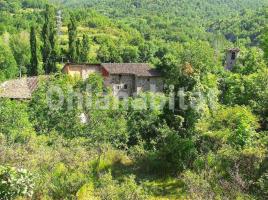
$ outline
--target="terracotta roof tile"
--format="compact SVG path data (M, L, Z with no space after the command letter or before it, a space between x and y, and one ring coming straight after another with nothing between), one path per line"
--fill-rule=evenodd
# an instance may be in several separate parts
M139 76L150 77L154 76L159 77L161 76L161 73L156 69L151 68L149 64L143 63L102 63L101 65L111 74L131 74Z
M33 92L37 89L38 83L40 77L36 77L38 76L34 77L30 77L18 79L10 80L6 81L0 85L0 98L4 98L21 99L30 99ZM42 76L46 78L48 76Z

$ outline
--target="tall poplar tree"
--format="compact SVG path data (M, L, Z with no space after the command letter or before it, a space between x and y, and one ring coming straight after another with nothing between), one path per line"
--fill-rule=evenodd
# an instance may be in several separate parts
M81 57L81 61L84 62L88 62L89 58L88 54L89 54L90 49L90 45L89 38L88 36L84 34L83 36L82 43Z
M28 75L33 76L37 76L38 74L38 64L37 47L37 42L35 29L36 28L32 27L31 26L30 39L31 54L30 67L28 70Z
M267 62L268 60L268 27L267 27L264 32L264 34L262 40L262 48L264 51L264 56Z
M45 73L48 74L56 71L56 55L57 57L56 48L56 25L55 12L54 8L48 5L46 5L45 18L45 22L42 31L42 35L43 43L42 52L44 67Z
M77 57L76 47L77 33L77 27L75 19L73 15L71 15L70 23L68 25L68 30L69 46L69 58L71 62L75 62L75 61Z
M76 41L76 57L75 61L79 63L79 62L83 61L81 59L81 53L82 47L80 39L78 38Z

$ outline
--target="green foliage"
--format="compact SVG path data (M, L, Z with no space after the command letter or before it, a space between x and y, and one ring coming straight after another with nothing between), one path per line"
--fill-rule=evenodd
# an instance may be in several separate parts
M254 47L253 48L249 48L246 50L242 49L240 53L239 52L239 57L238 62L235 67L233 71L233 72L245 75L249 75L251 74L260 72L260 71L265 69L266 67L263 55L263 51L261 49Z
M16 169L16 168L1 166L0 164L0 193L1 199L5 200L9 200L13 199L17 197L32 197L33 193L34 185L33 175L26 170L24 169Z
M215 199L216 196L211 185L210 184L206 179L205 175L201 174L201 175L194 173L190 171L186 171L183 175L183 180L186 186L186 188L188 191L189 195L191 199Z
M116 41L108 40L103 43L102 44L100 48L97 53L97 59L101 62L106 63L112 62L118 63L122 62L121 51L120 53L121 49L117 47L119 46L114 42Z
M32 136L35 134L27 112L27 105L24 103L17 102L9 100L1 100L0 103L0 133L4 134L6 137L10 139L10 141L23 142L27 141Z
M89 60L89 59L90 43L89 38L88 36L84 34L83 36L82 43L82 49L80 54L81 56L81 62L88 62Z
M18 68L20 67L22 70L22 74L26 74L27 70L27 68L30 64L30 51L29 38L29 34L26 32L22 32L18 34L12 36L10 40L10 46L17 64Z
M31 53L31 60L30 64L31 63L29 68L28 73L30 76L37 76L38 74L38 56L37 49L38 51L37 45L37 41L36 36L35 27L31 27L30 37Z
M151 166L157 171L162 171L162 173L175 172L173 173L180 172L190 167L192 163L196 156L196 149L194 145L194 142L190 139L181 138L177 133L171 130L167 127L163 127L163 128L159 130L160 134L157 139L155 147L154 153L149 154L149 159L156 159L152 161L155 166Z
M56 71L56 58L57 54L56 49L56 28L55 15L55 11L53 7L49 5L46 5L45 16L45 21L42 30L42 35L43 43L42 52L44 67L43 65L45 73L48 74Z
M73 15L72 17L71 15L70 23L68 25L68 30L69 52L69 58L71 62L75 62L78 55L79 55L77 51L76 53L77 49L76 46L77 46L76 42L77 38L77 27L76 22Z
M40 133L48 134L50 131L55 130L67 137L73 137L77 135L82 134L82 125L80 121L80 116L82 112L77 101L79 100L79 96L75 96L72 92L73 88L76 83L75 79L72 78L65 75L61 75L57 76L52 76L48 79L40 80L40 86L38 90L33 94L33 97L30 103L30 116L33 123L37 132Z
M268 176L267 172L265 173L264 173L258 181L259 186L260 184L262 198L267 198L268 196Z
M123 49L123 54L122 56L123 62L130 63L134 63L138 61L139 59L139 51L137 47L128 46Z
M30 102L19 102L2 99L0 103L0 165L14 167L1 167L0 172L12 178L13 183L1 182L0 193L7 195L6 199L22 198L45 199L146 199L147 193L157 198L177 199L185 189L187 199L267 199L267 135L268 113L267 28L267 13L262 7L268 6L268 0L256 1L247 0L229 1L204 0L201 4L198 0L187 1L103 0L82 1L74 0L62 1L50 0L51 5L46 5L47 1L19 0L10 1L0 0L0 81L17 77L19 73L18 66L22 66L22 73L32 76L39 74L38 65L42 64L46 74L55 73L61 61L82 62L144 62L153 64L163 72L165 84L173 86L166 88L164 94L146 93L120 102L112 96L110 88L104 88L104 81L100 75L94 74L83 80L59 74L44 78L40 77L39 86ZM224 71L224 56L226 48L238 46L241 50L234 71ZM177 92L184 88L185 108L181 107L179 97L174 100L175 108L169 110L167 96ZM62 9L62 35L56 36L56 9ZM148 187L144 192L144 183L155 182L157 174L163 177L155 187ZM166 183L165 178L171 176L174 183L180 176L186 187L177 184ZM37 175L36 184L32 187L32 175L19 171L20 167ZM21 173L26 180L26 186L14 179L20 179ZM42 46L42 63L38 46ZM55 86L62 90L58 93Z
M0 40L0 81L2 81L6 79L15 78L19 73L19 71L16 64L16 60L15 60L13 55L12 54L11 50L7 44L6 45L6 41Z
M75 198L76 193L88 179L84 174L76 169L70 169L62 163L57 163L57 165L52 169L51 174L52 172L51 179L51 184L49 188L50 192L50 196L54 199L71 198Z
M236 107L228 107L219 109L208 118L204 118L197 124L197 128L201 133L215 141L214 145L216 146L218 145L217 140L221 144L229 144L236 148L242 148L248 145L252 145L252 141L256 135L256 129L259 127L257 118L245 107L234 106Z
M96 192L96 196L100 198L100 199L115 200L123 199L136 200L142 200L147 198L144 194L144 192L141 187L136 184L134 175L124 179L120 185L116 180L113 180L111 173L107 173L100 177L99 182L97 186Z
M77 54L76 58L76 62L79 63L81 62L81 57L80 59L81 55L80 57L82 51L82 47L80 39L77 39L75 44L76 50L76 54Z
M223 103L229 105L243 105L250 106L256 114L260 116L261 120L261 124L264 129L266 129L267 115L267 97L268 91L267 82L268 84L267 76L268 72L266 68L258 70L256 73L254 73L247 75L228 73L224 80L221 84L223 88L222 91L222 99L221 97Z
M266 27L264 31L264 33L262 37L262 47L264 51L266 62L268 59L268 28Z

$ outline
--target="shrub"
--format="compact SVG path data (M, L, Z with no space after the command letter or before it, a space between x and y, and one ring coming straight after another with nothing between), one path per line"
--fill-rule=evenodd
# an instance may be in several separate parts
M209 182L201 175L195 173L190 171L186 171L183 175L183 180L186 186L187 192L188 190L189 196L193 199L205 199L210 200L215 199L215 195L216 196Z
M142 188L136 184L135 180L135 176L132 175L128 177L124 178L124 179L121 184L117 181L112 178L111 172L105 174L100 177L99 182L95 191L95 195L101 199L104 200L119 200L123 199L132 200L141 200L146 199L146 196Z
M27 104L9 100L0 100L0 132L6 136L9 140L17 142L25 142L29 140L29 138L35 135L35 133L31 123L30 124L29 117L27 111Z
M25 197L31 197L33 194L34 183L33 179L33 175L26 170L24 169L17 169L12 167L0 166L0 195L2 200L10 200L20 196Z
M212 147L214 143L214 148L220 147L226 144L230 145L237 149L244 148L247 146L253 145L252 144L256 138L256 131L259 127L258 120L256 116L251 112L251 110L246 107L240 106L235 106L233 107L223 107L212 114L210 117L200 120L196 127L197 127L197 131L201 132L202 137L212 140Z
M263 199L267 199L268 197L268 171L266 171L261 177L258 181L258 185L259 185L261 189L260 194L261 192L261 196Z
M139 200L146 199L146 197L142 188L140 186L139 187L135 181L135 176L133 175L130 176L124 179L124 182L121 184L120 189L119 198L122 199L135 200Z
M168 173L174 173L181 172L186 168L191 166L195 158L197 153L196 148L193 141L187 138L183 138L176 132L165 125L157 129L156 132L157 138L151 139L150 144L152 147L148 148L148 146L145 142L140 145L137 145L131 149L131 153L134 158L138 159L137 162L141 167L143 171L145 170L151 173L153 172L159 175L165 175Z
M54 199L63 199L74 198L77 192L82 185L88 180L86 176L76 169L73 170L66 167L63 163L58 163L52 172L51 183L49 188L51 195Z

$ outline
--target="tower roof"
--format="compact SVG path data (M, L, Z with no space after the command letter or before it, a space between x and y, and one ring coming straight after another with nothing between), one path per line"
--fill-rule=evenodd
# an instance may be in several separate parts
M226 50L229 52L240 52L240 49L238 48L230 48Z

